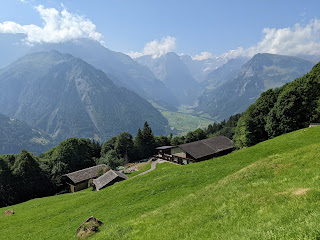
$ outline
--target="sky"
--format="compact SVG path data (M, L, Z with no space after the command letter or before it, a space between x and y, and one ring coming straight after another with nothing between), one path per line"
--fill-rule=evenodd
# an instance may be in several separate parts
M24 33L28 35L23 43L28 44L47 42L61 42L86 37L95 39L111 50L126 53L133 57L138 57L144 55L160 56L165 53L171 51L181 54L188 54L199 60L215 56L250 56L258 52L267 52L279 54L294 55L304 54L315 55L320 55L320 0L232 0L194 0L86 0L0 0L0 33Z

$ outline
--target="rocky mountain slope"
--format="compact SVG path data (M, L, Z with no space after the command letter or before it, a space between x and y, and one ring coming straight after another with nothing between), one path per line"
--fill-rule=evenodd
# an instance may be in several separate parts
M4 67L28 53L55 50L60 52L69 54L82 59L98 69L104 71L107 75L116 85L121 86L133 91L148 100L151 100L163 105L170 104L176 104L177 100L165 86L161 81L157 79L147 67L141 65L132 59L127 55L120 52L111 51L111 50L103 46L98 42L91 39L80 39L56 44L50 43L34 44L31 46L26 44L21 40L26 36L23 34L0 34L0 39L1 49L3 49L4 54L0 56L0 68Z
M193 90L197 83L191 74L188 68L177 54L172 52L170 52L157 58L153 58L153 57L149 55L145 56L135 59L137 62L148 67L152 71L156 77L162 81L169 90L176 96L179 101L179 104L192 105L194 101L194 94Z
M79 39L81 40L67 42L58 44L43 44L39 46L35 46L31 51L45 51L56 50L62 53L67 53L82 59L98 69L104 71L111 80L117 85L131 90L148 100L152 100L160 104L176 104L176 99L168 88L158 79L154 75L149 68L145 67L133 60L127 55L120 52L112 51L93 40L87 39Z
M198 99L198 105L197 110L207 112L218 120L223 120L234 114L242 112L258 98L262 92L268 89L279 87L286 83L290 82L311 70L313 63L296 57L269 54L263 53L265 54L257 54L247 62L236 76L232 80L226 81L223 84L212 91L207 92Z
M121 132L127 131L134 134L147 120L156 134L163 134L167 125L167 120L148 102L131 91L124 88L117 87L102 71L95 68L84 61L67 54L62 54L56 51L29 54L0 71L0 112L24 121L32 126L42 130L58 141L70 137L84 137L103 141Z

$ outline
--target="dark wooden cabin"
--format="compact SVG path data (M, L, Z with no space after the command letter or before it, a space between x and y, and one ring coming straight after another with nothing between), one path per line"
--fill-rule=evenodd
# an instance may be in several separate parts
M93 179L97 177L98 170L107 168L108 167L104 164L100 164L102 165L99 165L88 168L73 172L63 175L63 177L65 181L70 187L70 191L73 192L79 191L84 189L87 188L88 188L88 183L90 179Z
M228 138L224 136L217 136L219 137L210 138L202 140L184 144L180 145L178 145L178 148L182 150L181 153L184 154L186 158L188 158L192 159L196 162L197 162L210 159L216 157L220 156L225 155L233 151L234 147L232 142L233 141Z
M117 182L119 182L128 179L128 178L125 174L118 171L110 170L104 174L93 181L93 185L94 184L97 191L108 186L110 186Z
M227 154L233 151L234 147L232 142L229 138L222 136L211 138L197 141L176 146L165 146L157 148L158 152L158 157L167 160L176 162L180 164L188 164L192 162L197 162L209 159Z

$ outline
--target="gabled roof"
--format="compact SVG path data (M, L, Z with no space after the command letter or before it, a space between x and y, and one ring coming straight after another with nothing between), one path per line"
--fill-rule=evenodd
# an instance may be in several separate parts
M174 148L176 146L160 146L162 147L157 147L156 150L162 150Z
M211 138L197 141L189 143L178 145L178 147L189 154L194 158L197 159L211 155L212 155L221 151L227 150L233 148L232 140L226 137L222 136L218 136L218 137Z
M110 170L98 178L94 180L93 181L94 184L97 190L99 190L108 184L113 180L117 178L118 177L123 178L121 179L125 180L129 178L124 174L118 171Z
M87 168L77 171L66 174L64 176L68 177L72 182L76 184L96 177L97 173L97 172L100 168L104 168L108 167L104 164L102 164L100 165L95 166L88 168Z

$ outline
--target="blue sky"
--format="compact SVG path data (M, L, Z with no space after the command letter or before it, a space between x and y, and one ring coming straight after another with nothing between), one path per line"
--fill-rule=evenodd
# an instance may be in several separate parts
M32 24L43 28L44 20L39 14L41 10L34 8L43 4L43 9L54 8L60 13L65 10L72 15L80 16L95 25L95 31L101 34L100 40L104 42L105 46L113 50L128 53L132 51L143 55L145 45L155 40L144 53L155 51L167 44L164 49L194 56L203 52L207 52L213 55L218 56L238 47L247 52L249 48L256 47L268 37L276 38L279 34L289 34L282 29L288 29L297 37L295 41L301 41L301 34L310 35L310 33L299 32L295 34L295 32L311 25L312 39L304 40L299 49L306 43L313 42L308 48L313 49L320 42L319 35L320 4L320 0L290 1L281 0L223 1L217 1L199 0L195 1L161 0L72 0L59 1L23 0L0 0L0 24L10 21L20 25L27 25ZM273 43L261 46L253 51L263 50L272 52L287 53L284 49L279 46L275 48ZM279 39L294 38L290 34ZM275 29L275 33L271 31L262 32L266 29ZM289 47L297 43L291 41L287 46ZM290 50L294 52L303 50ZM296 24L300 24L298 29Z

